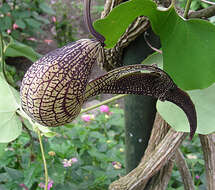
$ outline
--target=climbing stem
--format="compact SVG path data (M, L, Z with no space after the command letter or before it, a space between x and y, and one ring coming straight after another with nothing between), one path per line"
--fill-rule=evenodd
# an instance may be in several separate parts
M1 64L1 69L5 79L6 79L5 66L4 50L4 46L2 33L0 31L0 40L1 54L1 60L0 58Z
M44 167L45 173L45 190L47 190L48 186L48 173L46 161L44 151L42 142L42 138L40 130L37 128L37 132L39 140L40 146L42 157Z
M0 33L0 42L1 52L0 56L1 54L0 59L0 73L2 72L4 79L8 82L6 83L10 84L12 87L13 85L8 78L7 73L6 75L5 61L5 57L4 53L6 48L5 47L3 40L3 36L1 32Z
M187 19L188 17L188 15L190 7L192 0L187 0L187 1L184 13L184 18Z
M116 100L124 97L128 95L126 94L122 94L124 95L118 95L114 97L104 101L100 103L87 108L82 110L80 113L83 113L94 109L101 106L102 105L107 104Z

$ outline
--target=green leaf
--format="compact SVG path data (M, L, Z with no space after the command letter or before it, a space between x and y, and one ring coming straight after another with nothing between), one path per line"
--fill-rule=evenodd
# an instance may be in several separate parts
M39 7L46 13L51 14L49 15L54 15L55 13L55 11L45 2L43 2L39 4Z
M21 134L22 126L21 122L17 115L16 116L16 111L19 107L19 105L17 101L17 99L14 94L15 92L15 88L13 91L12 89L2 77L0 77L0 123L0 128L1 132L0 139L0 143L4 143L9 142L15 139Z
M144 14L148 16L149 15L153 15L156 9L156 4L150 0L131 0L125 3L122 3L111 11L108 16L103 19L97 20L94 24L95 29L106 38L105 43L107 48L111 48L116 44L118 40L122 35L128 27L135 19L137 17Z
M162 54L161 54L157 52L154 53L150 55L145 59L144 60L141 64L152 65L153 65L153 64L162 69L163 65L163 58Z
M41 23L37 21L36 20L31 18L27 18L26 20L25 18L26 23L31 27L33 28L40 29L41 25Z
M7 47L6 51L5 52L5 56L10 57L14 57L23 56L27 58L33 62L34 62L40 58L42 56L36 52L30 47L26 45L16 41L15 42L12 38L11 41Z
M207 88L215 82L215 69L214 64L215 56L214 52L215 46L215 26L209 22L204 20L194 19L185 20L179 16L178 16L173 7L171 7L165 11L158 10L155 3L150 0L131 0L121 4L112 10L110 14L106 18L99 20L94 23L94 26L98 32L105 36L107 48L113 47L121 36L136 17L142 15L147 16L150 20L150 22L155 33L160 36L162 46L164 66L164 70L168 72L178 86L183 89L187 90Z
M0 104L0 112L15 112L18 108L19 106L17 102L11 89L13 87L10 87L6 81L0 76L0 101L1 99Z
M19 118L16 114L15 112L0 112L0 128L1 132L0 139L0 143L6 143L14 140L21 134L22 128L22 124Z
M44 24L48 24L51 22L49 20L41 16L36 12L33 12L32 15L35 19L44 23Z
M177 15L174 11L171 15L167 21L170 27L164 27L160 34L162 45L164 66L164 70L168 72L172 78L180 88L187 90L196 89L201 89L206 88L211 85L215 82L215 69L214 64L215 56L214 52L215 46L215 26L208 22L202 20L192 19L185 21ZM176 23L172 23L176 21ZM171 34L173 35L166 35Z
M0 7L0 12L4 14L5 14L10 11L10 6L6 3L4 3L3 6Z
M12 168L6 167L4 168L6 172L7 172L11 179L17 181L22 182L22 181L24 177L22 172L18 170Z
M12 26L12 20L9 16L5 16L7 17L4 17L4 24L7 29L11 28Z
M16 23L20 28L25 29L26 25L24 21L21 19L17 20L16 19Z
M5 151L6 146L7 148L7 143L0 143L0 158L4 155ZM1 181L1 180L0 179L0 181Z
M213 85L208 88L201 90L196 90L188 91L188 93L193 101L195 105L197 113L197 129L196 133L201 134L208 134L214 132L215 132L215 116L214 118L215 113L214 104L215 100L214 96L215 92L215 85ZM173 104L169 102L164 102L158 101L157 104L157 109L166 122L177 131L189 132L189 124L187 119L183 111L174 104Z

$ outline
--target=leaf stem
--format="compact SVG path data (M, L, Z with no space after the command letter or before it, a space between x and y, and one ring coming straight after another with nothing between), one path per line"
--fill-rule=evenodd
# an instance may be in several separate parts
M101 106L102 105L112 102L116 100L124 97L128 95L126 94L121 94L123 95L118 95L114 97L104 101L98 104L94 105L82 110L80 113L81 114L85 112L89 111Z
M1 63L0 62L1 66L2 72L5 79L6 79L5 66L4 50L4 46L2 33L0 31L0 40L1 54L1 58L0 56L1 60L0 59Z
M1 68L2 70L3 76L6 81L9 85L13 86L13 85L8 78L6 72L5 62L5 58L4 54L5 48L3 40L3 36L1 32L0 33L0 45L1 49L0 64L0 70ZM1 74L1 70L0 71Z
M42 142L42 137L39 129L37 129L38 136L39 140L40 146L42 157L43 162L44 166L45 174L45 190L47 190L48 186L48 173L46 161Z
M192 0L187 0L187 1L184 14L184 18L187 19L188 17L188 15L190 7Z

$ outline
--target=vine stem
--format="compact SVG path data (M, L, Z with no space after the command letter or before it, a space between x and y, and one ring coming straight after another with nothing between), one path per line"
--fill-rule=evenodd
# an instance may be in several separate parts
M184 18L187 19L188 17L188 15L190 7L192 0L187 0L187 1L184 14Z
M37 132L39 140L40 146L42 157L44 167L45 173L45 190L49 189L48 188L48 173L46 161L44 151L42 142L42 138L40 130L37 128Z
M4 63L5 65L4 51L4 46L2 33L0 31L0 39L1 53L1 66L2 72L4 77L6 78L5 67Z
M98 104L94 105L82 110L80 113L81 114L85 112L89 111L101 106L102 105L107 104L116 100L124 97L128 95L126 94L121 94L123 95L118 95L114 97L104 101Z

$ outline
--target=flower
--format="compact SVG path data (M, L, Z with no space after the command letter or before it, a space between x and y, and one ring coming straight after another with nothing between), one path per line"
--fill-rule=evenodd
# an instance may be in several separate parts
M27 38L27 40L33 41L37 41L34 37L31 37Z
M78 159L75 157L74 157L70 159L72 162L73 163L78 162Z
M120 152L124 152L124 149L122 148L119 149Z
M15 30L20 27L15 23L13 25L13 29Z
M49 45L54 41L52 40L46 39L43 41Z
M7 29L7 33L10 34L11 32L11 30L9 29Z
M100 111L103 113L109 113L109 107L107 105L103 105L101 106L100 107Z
M187 154L187 158L190 159L197 159L197 156L192 154Z
M54 181L53 183L53 180L51 180L48 182L48 186L47 189L50 190L53 185Z
M53 185L54 181L53 180L49 180L48 183L47 189L50 190ZM45 188L45 184L41 182L40 182L38 186L41 188Z
M85 114L81 116L81 119L86 122L90 122L90 121L95 119L95 116L91 114Z
M25 184L21 184L18 186L23 187L24 190L29 190Z
M195 177L196 179L200 179L200 176L196 175Z
M54 16L52 16L52 20L55 24L56 20L56 17Z
M112 163L113 167L118 170L122 168L122 166L120 162L115 161L113 162Z
M64 159L63 162L62 162L64 167L71 167L72 164L71 161L70 161L66 159Z
M53 151L50 151L48 152L49 156L55 156L57 154Z
M64 167L71 167L73 163L78 162L78 159L74 157L68 160L66 159L62 160L64 161L62 162Z

